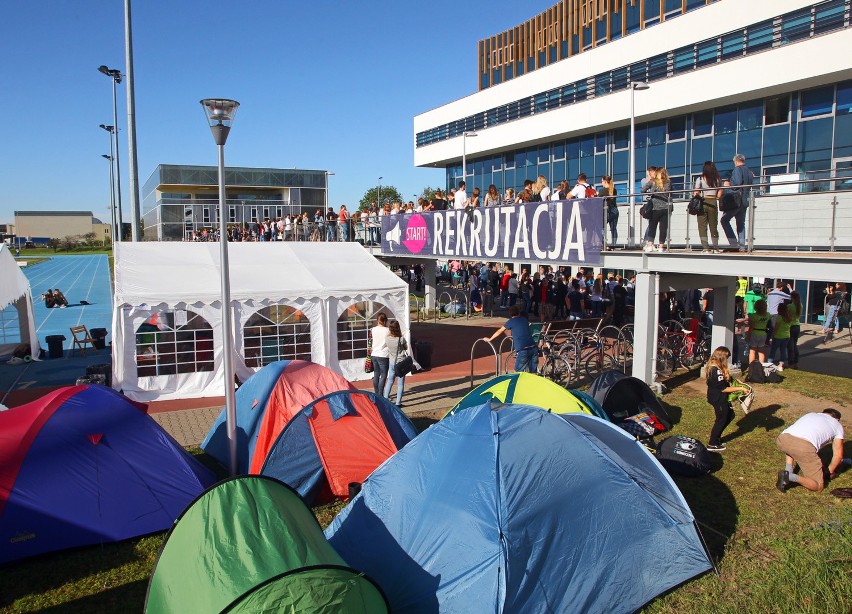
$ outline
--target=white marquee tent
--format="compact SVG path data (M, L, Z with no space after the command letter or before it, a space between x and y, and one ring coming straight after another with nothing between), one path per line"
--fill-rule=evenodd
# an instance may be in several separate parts
M31 343L31 356L37 360L40 348L36 331L32 297L29 281L20 269L9 249L7 244L0 242L0 309L2 313L0 341L0 354L5 354L21 343ZM14 307L14 311L6 308L11 305Z
M275 243L230 243L229 248L231 299L233 311L236 376L244 382L265 361L293 358L308 359L337 371L350 380L365 379L366 333L370 316L380 308L400 321L403 331L409 330L408 285L356 243L279 242ZM219 249L218 243L145 242L116 244L113 334L113 386L139 401L224 396L224 368L222 358Z

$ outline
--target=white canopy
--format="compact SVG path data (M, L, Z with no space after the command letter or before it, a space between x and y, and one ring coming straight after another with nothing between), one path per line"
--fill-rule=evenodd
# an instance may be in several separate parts
M219 243L146 242L117 244L115 254L115 285L113 331L114 386L135 400L146 400L219 396L225 394L222 359L219 251ZM310 322L310 359L336 370L349 379L364 379L364 355L338 360L338 319L358 302L383 304L400 322L404 331L409 331L408 286L356 243L277 242L273 243L229 243L230 285L234 327L236 375L243 381L255 371L245 365L243 329L250 317L265 306L282 305L296 310ZM155 365L161 364L151 331L174 329L199 315L212 329L212 347L202 347L205 342L196 342L196 348L210 355L191 357L190 362L213 361L213 370L187 367L171 369L157 367L155 375L149 375ZM175 312L167 327L156 319L161 312ZM142 355L144 376L137 373L137 351Z
M9 331L5 330L6 322L0 322L4 327L3 334L0 338L0 346L10 345L15 346L21 343L30 343L30 354L34 359L38 357L40 346L36 332L35 321L32 298L29 281L20 269L9 249L8 245L0 241L0 310L6 309L9 305L13 305L17 311L17 317L20 341L17 340L18 335L12 340L8 337ZM3 347L5 352L9 347Z

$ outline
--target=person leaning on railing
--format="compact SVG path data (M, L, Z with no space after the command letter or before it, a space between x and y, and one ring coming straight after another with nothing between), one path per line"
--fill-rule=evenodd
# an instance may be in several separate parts
M649 252L654 250L653 238L659 226L659 241L658 252L664 252L668 231L668 221L671 204L671 184L666 169L659 167L651 173L650 180L642 187L642 191L650 193L652 208L648 228L647 241L643 251Z
M750 186L754 183L754 175L747 165L745 156L738 152L733 159L735 166L729 184L731 188L731 194L738 206L737 209L725 212L721 219L721 225L732 248L736 248L741 252L747 251L745 222L748 209L748 201L751 190ZM730 224L733 218L736 222L736 234Z
M703 166L702 174L695 182L694 196L701 196L703 200L703 214L697 216L698 229L703 253L722 253L718 248L718 220L719 200L724 192L721 188L722 182L715 164L711 161L706 161ZM708 230L712 241L712 251L707 238Z

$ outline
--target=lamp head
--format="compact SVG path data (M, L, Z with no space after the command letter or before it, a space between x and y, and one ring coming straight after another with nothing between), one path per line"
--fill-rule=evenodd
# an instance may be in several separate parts
M472 137L477 137L478 135L476 132L468 131L464 132L463 133L464 136L469 138Z
M115 132L114 131L114 126L110 125L108 125L100 124L100 128L101 128L111 133Z
M205 111L205 115L212 132L217 145L224 145L226 141L237 110L239 106L238 101L227 99L202 99L200 102Z
M120 71L116 69L111 69L104 65L100 65L98 69L101 73L106 75L112 78L116 84L121 83L122 79L122 75Z
M631 82L631 86L633 90L646 90L650 88L650 84L643 82Z
M102 157L110 161L112 161L112 157L111 156L106 154L102 154Z

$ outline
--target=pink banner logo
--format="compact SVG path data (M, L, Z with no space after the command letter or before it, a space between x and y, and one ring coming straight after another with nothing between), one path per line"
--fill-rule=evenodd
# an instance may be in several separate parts
M419 214L414 214L409 220L405 232L405 236L403 240L403 245L413 254L417 254L421 252L426 244L428 236L428 231L425 219Z

